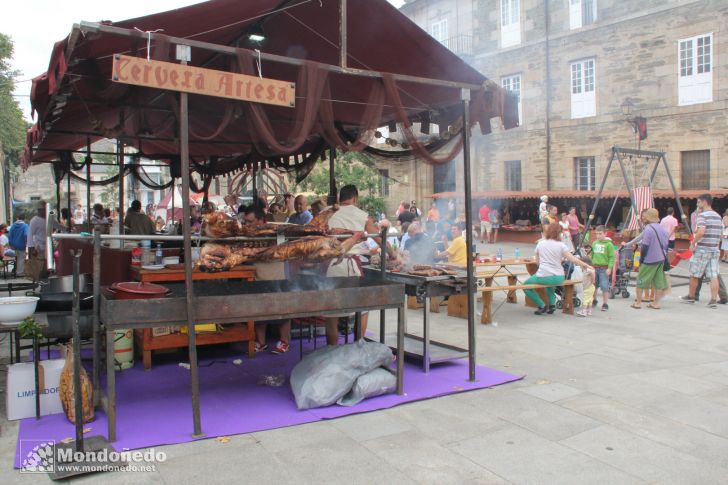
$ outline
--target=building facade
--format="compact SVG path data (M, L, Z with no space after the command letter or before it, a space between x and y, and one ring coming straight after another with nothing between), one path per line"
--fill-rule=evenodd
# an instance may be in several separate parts
M646 119L647 138L639 143L643 150L664 151L678 190L728 189L728 3L723 0L645 0L638 2L616 0L408 0L400 11L491 79L520 95L521 126L504 132L495 125L493 134L473 137L473 191L526 191L595 190L602 179L614 145L636 149L639 144L631 122L637 116ZM626 160L630 185L648 185L649 170L645 159ZM608 176L607 188L618 190L624 187L624 179L616 166ZM455 190L462 191L461 161L453 163ZM667 176L659 170L654 189L669 189ZM436 181L429 189L437 193Z

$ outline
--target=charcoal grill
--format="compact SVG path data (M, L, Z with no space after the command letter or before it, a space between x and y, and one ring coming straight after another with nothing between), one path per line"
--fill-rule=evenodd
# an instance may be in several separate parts
M195 323L230 323L252 320L284 319L355 312L357 323L361 321L360 315L362 311L398 309L397 342L397 394L403 394L404 332L404 304L405 285L398 283L367 278L316 278L312 277L289 280L248 282L236 281L207 281L195 282ZM177 324L185 319L186 296L184 283L165 284L171 291L170 295L164 298L138 300L112 300L103 295L100 299L100 321L103 325L106 336L107 348L113 349L114 330L148 328ZM110 441L116 441L115 371L113 359L107 359L107 396L108 436ZM361 334L360 324L355 330L358 338ZM198 386L193 382L193 401L196 397L194 393ZM196 366L197 362L190 362L190 366Z

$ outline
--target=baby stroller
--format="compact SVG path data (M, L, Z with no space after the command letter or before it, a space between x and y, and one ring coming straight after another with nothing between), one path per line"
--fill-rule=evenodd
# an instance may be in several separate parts
M628 287L630 279L630 274L634 264L634 251L631 247L624 246L617 251L617 260L615 263L617 266L616 276L613 277L613 281L610 290L610 296L613 298L621 293L623 298L629 298L630 294Z
M556 299L556 306L559 310L563 308L564 287L556 287L555 291ZM575 270L575 265L568 261L563 263L564 273L567 280L572 278ZM573 307L578 309L581 305L581 301L579 297L580 291L575 291L573 299Z

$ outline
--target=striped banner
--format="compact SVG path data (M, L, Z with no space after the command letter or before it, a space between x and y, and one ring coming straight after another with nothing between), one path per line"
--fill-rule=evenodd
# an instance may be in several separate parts
M637 213L630 212L628 223L625 229L632 230L636 230L640 229L639 216L642 210L653 207L652 189L648 186L644 186L642 187L634 187L633 192Z

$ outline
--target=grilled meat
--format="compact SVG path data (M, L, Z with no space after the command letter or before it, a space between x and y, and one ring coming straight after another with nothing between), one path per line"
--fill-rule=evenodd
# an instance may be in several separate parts
M238 265L254 261L257 256L268 248L264 247L250 247L246 244L228 244L206 243L202 248L197 265L200 271L207 272L214 272L225 271Z
M267 249L259 255L259 260L264 261L279 261L302 260L310 262L320 262L340 258L358 242L361 237L361 232L343 241L333 238L322 236L313 236L285 242L285 243Z

